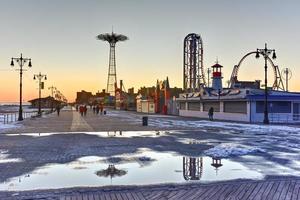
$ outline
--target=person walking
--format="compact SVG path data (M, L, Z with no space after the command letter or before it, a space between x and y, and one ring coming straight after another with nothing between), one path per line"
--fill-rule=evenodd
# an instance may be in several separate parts
M101 116L103 113L103 104L101 102L100 107Z
M213 117L214 111L213 107L210 107L209 111L208 112L209 120L212 121L213 121Z
M87 107L88 106L84 105L84 111L83 109L84 113L84 116L86 116L87 112Z
M58 117L60 114L60 110L61 108L59 104L58 103L56 107L57 115Z
M83 116L84 110L84 109L83 105L80 105L79 107L79 111L81 115L82 116Z
M98 104L96 107L96 113L98 116L100 108Z

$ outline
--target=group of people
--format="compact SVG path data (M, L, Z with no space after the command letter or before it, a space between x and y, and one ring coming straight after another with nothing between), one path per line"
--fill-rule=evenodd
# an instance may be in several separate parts
M87 112L87 106L85 105L79 105L81 106L77 105L76 106L76 111L79 111L81 115L82 116L86 116Z
M103 114L103 104L99 104L101 105L95 105L92 107L93 111L93 113L98 115L99 113Z
M90 107L93 111L93 113L98 115L99 113L104 114L102 113L106 114L104 110L103 104L99 104L92 106L91 104ZM76 111L80 111L78 112L82 115L80 116L86 116L87 112L87 105L76 105Z

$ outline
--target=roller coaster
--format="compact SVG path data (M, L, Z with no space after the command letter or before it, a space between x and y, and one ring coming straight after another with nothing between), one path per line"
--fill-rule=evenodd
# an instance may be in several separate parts
M195 33L189 33L184 39L183 72L183 87L186 92L199 92L201 88L208 87L206 83L204 71L203 60L203 43L202 39L200 35ZM272 90L280 90L285 91L285 87L283 83L279 67L273 63L273 61L267 56L267 61L271 66L273 70L274 81L272 85ZM238 73L242 63L248 57L253 54L259 53L260 55L264 56L262 52L252 51L243 56L241 60L234 66L229 83L229 88L235 88L238 80Z
M184 42L184 71L183 76L184 83L183 87L185 91L194 92L199 91L201 86L202 87L206 86L204 71L203 60L203 43L202 39L200 35L194 33L190 33L185 37Z
M285 89L282 79L280 71L278 65L275 65L272 60L268 57L267 59L269 63L270 63L273 70L274 81L272 87L273 90L280 90L284 91ZM239 70L241 65L246 58L251 55L257 53L257 51L252 51L243 56L242 58L237 65L234 66L231 76L229 86L229 88L234 88L235 86L235 81L239 79L237 79ZM260 53L263 57L263 54L259 52L259 55Z

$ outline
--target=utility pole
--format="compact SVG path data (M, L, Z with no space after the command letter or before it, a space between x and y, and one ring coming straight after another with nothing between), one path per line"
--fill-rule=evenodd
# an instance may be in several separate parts
M13 68L14 64L14 60L15 61L19 64L20 68L16 70L20 71L20 81L19 86L20 84L19 89L20 87L19 92L19 112L18 121L22 121L23 120L23 116L22 101L22 79L23 71L27 71L23 69L24 64L27 62L29 62L28 65L28 67L32 67L31 60L31 58L23 58L21 53L21 56L18 58L16 58L12 57L11 60L11 64L10 64Z
M282 74L286 75L282 77L284 78L282 79L285 79L286 83L286 90L288 93L288 82L291 78L292 77L292 73L290 69L288 68L284 68L281 73Z
M41 75L41 71L39 74L35 74L33 79L35 80L38 79L39 83L39 103L38 110L38 114L40 117L42 113L41 110L41 90L44 89L44 82L41 82L42 79L47 80L47 76L42 74Z

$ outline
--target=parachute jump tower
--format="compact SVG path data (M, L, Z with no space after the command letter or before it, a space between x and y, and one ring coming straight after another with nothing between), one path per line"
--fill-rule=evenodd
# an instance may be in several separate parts
M121 41L125 41L128 40L128 37L124 35L120 34L117 34L113 32L111 34L109 33L101 34L97 36L98 41L99 40L106 41L110 44L109 64L108 76L107 85L107 92L111 94L111 95L115 95L115 87L117 83L116 70L115 50L116 43Z
M190 33L185 37L184 42L184 62L183 66L184 70L183 77L183 87L186 93L187 92L195 92L200 90L200 87L205 87L206 85L204 72L203 59L203 44L202 39L200 35L194 33Z

